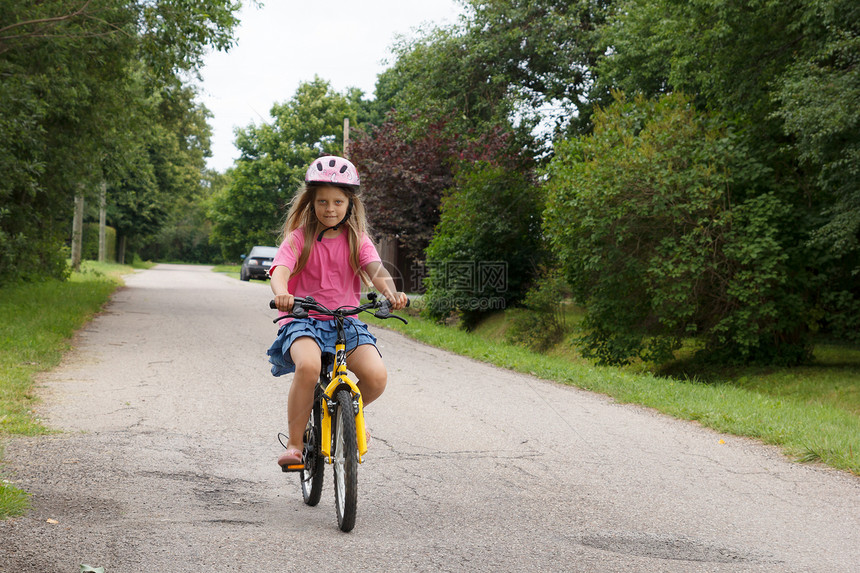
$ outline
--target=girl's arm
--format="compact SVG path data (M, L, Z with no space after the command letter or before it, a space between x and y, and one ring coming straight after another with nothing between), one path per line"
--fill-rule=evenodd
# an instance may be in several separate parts
M274 268L271 274L270 282L270 286L275 296L275 302L278 309L283 312L291 312L294 300L294 296L288 292L288 282L290 275L290 270L287 266L279 265Z
M396 291L396 287L392 278L380 261L374 261L369 263L365 266L365 270L370 278L373 285L389 302L393 310L399 310L405 307L408 299L405 293Z

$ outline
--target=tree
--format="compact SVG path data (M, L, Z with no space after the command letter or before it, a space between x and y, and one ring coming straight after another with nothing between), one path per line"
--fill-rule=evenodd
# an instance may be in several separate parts
M784 246L798 266L791 272L791 291L801 296L794 301L802 307L812 330L823 328L837 336L857 339L860 331L860 285L855 278L860 264L860 204L856 175L860 170L857 133L857 95L860 91L856 65L860 48L857 41L860 10L854 1L842 0L767 2L652 0L618 3L616 15L602 31L607 55L598 64L598 93L613 89L655 97L680 91L689 93L696 108L720 114L745 148L750 163L766 165L793 224L786 234L795 242Z
M484 126L485 132L474 131L456 134L450 127L451 120L444 118L428 124L418 133L413 132L414 125L422 120L402 121L396 115L391 113L384 124L365 132L358 132L352 149L353 157L362 176L362 184L369 221L377 233L396 238L408 261L414 264L424 261L424 251L431 239L440 216L440 204L447 189L451 190L455 183L455 174L459 166L481 161L490 162L495 165L504 164L511 169L524 169L529 162L517 153L514 134L503 126Z
M593 134L559 143L550 167L549 198L545 214L547 235L565 270L576 300L586 311L583 354L609 364L624 363L636 357L661 363L671 358L686 337L699 337L709 356L727 362L761 361L795 364L808 357L807 307L796 285L804 263L796 248L799 228L790 192L775 186L771 169L752 160L741 138L718 116L697 112L688 97L674 93L653 101L641 97L632 102L619 95L615 104L596 114Z
M318 78L300 85L292 99L282 104L275 104L271 109L272 122L259 125L252 125L237 131L236 143L241 155L229 173L230 181L224 191L213 198L210 214L214 225L211 239L220 245L224 259L233 260L255 244L270 245L278 241L287 206L304 178L304 173L311 161L322 154L341 154L343 147L343 120L348 117L354 126L358 113L355 103L357 99L355 92L350 91L344 94L333 91L329 82Z
M427 126L418 137L411 139L404 133L406 127L392 116L381 125L366 132L357 132L352 147L352 156L362 177L362 192L369 222L374 233L395 238L405 253L405 259L414 264L423 259L423 253L439 220L439 206L444 190L451 186L453 179L451 162L453 151L450 147L452 142L443 135L445 122L438 122Z
M426 252L427 288L425 299L427 315L437 319L443 318L456 311L468 329L487 313L503 309L521 300L544 257L541 229L541 214L543 198L534 181L528 176L501 166L478 161L464 166L457 174L455 184L442 200L440 221Z
M63 245L67 236L73 196L108 179L111 185L138 191L150 189L164 173L142 160L150 145L148 134L159 135L153 126L151 109L159 99L181 90L183 76L195 71L207 46L225 50L229 46L239 4L225 0L171 0L126 2L117 0L47 0L40 2L13 0L0 5L0 111L0 166L7 170L0 187L0 282L48 276L62 277L66 271ZM147 200L129 200L125 203L149 211ZM19 265L23 252L29 257L26 265ZM162 216L153 210L143 219Z
M473 46L471 58L487 62L493 77L503 78L517 113L532 117L531 123L547 122L555 126L557 132L588 132L592 105L599 95L592 92L596 79L597 63L606 51L599 32L614 12L614 2L610 0L498 0L482 1L472 0L470 4L473 12L464 35L464 43Z
M4 79L1 85L0 116L4 118L0 127L0 162L11 176L0 182L2 214L0 282L47 275L61 277L65 275L65 254L62 248L71 216L72 198L86 182L94 180L98 159L100 134L105 130L109 112L116 102L111 86L123 77L123 56L134 48L125 31L131 21L127 12L117 6L104 7L100 14L112 20L120 33L112 34L80 17L72 17L52 23L42 22L52 15L67 15L66 3L55 1L37 4L17 2L3 4L1 21L9 23L0 36L0 74ZM30 259L25 266L20 265L19 258L25 252Z
M173 204L156 233L147 240L140 250L140 257L147 260L181 261L196 263L212 263L220 260L221 255L220 248L210 241L212 223L208 216L209 204L213 196L227 184L227 177L215 171L207 170L204 184L196 195L180 199Z
M395 108L401 121L417 118L428 124L447 116L454 131L481 130L481 125L511 122L520 130L517 136L524 147L533 147L533 129L542 122L561 128L587 129L595 63L603 53L602 39L597 32L611 13L612 2L588 0L471 0L466 4L467 14L458 25L424 31L415 38L401 40L394 48L395 64L379 76L375 95L384 112ZM546 153L546 149L534 149L532 153Z
M589 66L601 53L596 32L609 12L610 2L492 0L468 3L469 14L458 25L424 31L416 38L403 40L395 48L396 62L379 77L376 87L377 109L391 112L382 126L358 141L354 150L367 181L368 211L378 230L397 238L410 260L420 262L440 220L439 204L444 193L455 201L457 183L468 184L468 178L456 179L457 170L468 162L489 161L508 170L508 181L532 181L533 158L550 153L536 138L535 126L546 119L548 106L555 108L559 128L579 123L557 110L578 110L583 124L587 124L587 95L593 83ZM488 209L496 209L501 198L490 195ZM530 197L537 193L520 185L513 186ZM526 283L535 269L531 269L522 275ZM441 248L436 256L449 256Z
M612 48L599 65L599 82L604 86L630 93L642 93L649 97L678 90L690 94L698 104L743 115L771 129L774 124L770 116L774 108L770 93L773 83L796 58L796 50L809 30L807 18L801 18L804 1L790 0L785 2L712 0L704 2L689 2L682 0L628 0L617 5L617 17L602 31L605 43Z
M830 1L807 7L803 14L809 30L804 36L803 57L795 60L777 82L774 97L779 109L774 113L782 122L784 133L790 137L802 170L808 173L818 191L813 212L818 222L809 239L808 246L816 258L819 297L817 312L825 329L838 338L860 342L860 236L860 103L860 7L854 2Z
M158 259L163 252L169 259L208 262L199 258L210 250L206 246L208 235L203 204L208 200L210 175L206 172L205 157L209 152L210 128L206 121L210 114L205 107L195 101L196 92L188 87L181 86L171 90L163 90L149 100L151 104L145 119L147 125L146 136L140 143L139 153L142 160L137 166L144 170L139 177L152 182L152 188L138 189L132 188L137 177L123 177L111 187L111 192L117 197L112 214L121 233L132 251L139 252L143 258ZM187 228L192 220L200 226L196 228ZM190 258L184 258L182 252L187 252Z

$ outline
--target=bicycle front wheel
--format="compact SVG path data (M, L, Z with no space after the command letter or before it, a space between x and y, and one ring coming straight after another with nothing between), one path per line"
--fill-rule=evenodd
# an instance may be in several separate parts
M321 415L321 400L316 399L304 434L304 468L300 474L300 478L304 502L310 506L316 506L320 500L323 484L325 463L320 449L321 439L321 429L320 425Z
M334 419L332 456L333 460L335 495L338 523L340 529L345 532L351 531L355 524L357 504L357 486L358 454L355 421L355 413L352 394L347 388L339 391L335 394L336 410Z

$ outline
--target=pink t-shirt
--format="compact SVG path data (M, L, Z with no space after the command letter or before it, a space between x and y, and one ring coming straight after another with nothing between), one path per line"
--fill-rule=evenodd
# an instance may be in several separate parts
M347 232L343 231L335 238L323 237L322 241L314 241L307 263L298 274L292 274L304 245L303 227L291 232L292 244L287 240L282 242L269 270L270 276L276 266L286 266L292 272L287 285L291 295L302 297L311 296L319 303L331 309L346 305L358 305L360 301L361 285L360 277L352 268L349 261L349 246ZM359 263L362 269L369 263L381 260L375 247L367 235L363 235L359 251Z

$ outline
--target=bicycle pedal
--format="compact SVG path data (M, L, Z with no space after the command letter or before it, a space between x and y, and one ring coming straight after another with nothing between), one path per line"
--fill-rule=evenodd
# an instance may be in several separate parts
M283 472L295 472L304 470L305 468L304 464L295 464L291 465L287 465L281 466Z

